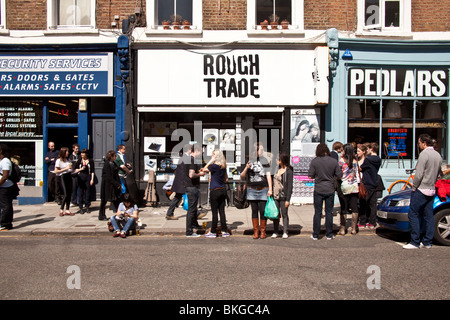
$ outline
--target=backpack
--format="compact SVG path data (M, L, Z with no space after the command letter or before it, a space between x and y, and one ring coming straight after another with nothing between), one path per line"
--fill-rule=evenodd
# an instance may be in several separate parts
M20 182L21 178L21 170L19 166L17 164L10 160L12 165L12 169L9 175L8 179L12 181L12 182L16 184Z

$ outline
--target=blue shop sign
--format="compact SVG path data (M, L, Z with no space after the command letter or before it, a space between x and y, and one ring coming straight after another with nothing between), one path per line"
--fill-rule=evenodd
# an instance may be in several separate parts
M112 96L113 66L112 53L100 53L102 54L78 55L52 55L12 56L0 55L0 96Z

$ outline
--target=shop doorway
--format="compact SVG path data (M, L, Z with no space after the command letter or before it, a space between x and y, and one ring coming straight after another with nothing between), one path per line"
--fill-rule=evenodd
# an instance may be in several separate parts
M78 142L78 128L48 128L48 142L51 141L55 143L55 149L59 150L63 147L67 147L69 149L69 153L72 153L72 145ZM44 155L47 151L47 146L45 146L45 150Z
M109 119L99 118L92 120L93 139L92 140L91 156L94 162L95 166L95 173L98 179L98 183L96 187L97 195L101 194L100 193L102 170L104 163L104 158L108 150L116 150L115 141L115 119Z

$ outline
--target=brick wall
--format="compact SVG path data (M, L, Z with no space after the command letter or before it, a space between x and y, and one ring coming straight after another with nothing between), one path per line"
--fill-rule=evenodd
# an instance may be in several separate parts
M355 31L357 23L357 0L304 0L304 24L306 30L324 30L330 28L336 28L340 30ZM202 0L203 6L203 29L208 30L246 30L247 0ZM13 30L42 30L47 28L47 0L6 0L7 12L7 28ZM412 0L412 32L441 31L450 31L450 0L424 0L418 1ZM122 20L135 12L136 3L140 5L141 1L126 0L97 0L97 29L110 29L115 15L120 15L119 28ZM144 7L142 11L145 18L145 1L142 1Z
M208 30L246 30L247 8L246 0L203 0L203 29Z
M348 30L352 31L356 30L357 24L357 0L318 0L312 1L304 0L304 22L305 30L322 30L330 28L336 28L339 30Z
M411 7L412 15L412 31L415 32L440 31L450 31L450 0L426 0L416 1L412 0L412 9Z
M13 30L41 30L46 28L47 24L47 0L6 0L6 11L7 13L6 18L7 28Z
M43 30L47 29L47 0L6 0L7 22L7 28L11 30ZM121 21L135 12L136 1L130 0L97 0L96 4L97 6L97 29L110 29L115 15L120 15L119 26L121 28ZM145 17L145 8L144 6L143 13Z

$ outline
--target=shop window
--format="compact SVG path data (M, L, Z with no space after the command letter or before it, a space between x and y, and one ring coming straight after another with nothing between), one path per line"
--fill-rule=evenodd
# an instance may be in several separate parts
M0 0L0 29L6 29L6 11L5 0Z
M257 29L261 29L261 22L267 20L268 23L275 19L277 20L279 26L273 28L281 29L281 22L285 20L289 22L289 29L296 29L303 30L303 0L247 0L247 29L251 30Z
M76 99L54 99L48 101L48 123L78 123L78 115L79 101Z
M170 22L168 29L174 29L174 22L176 21L181 24L185 21L189 22L189 26L179 28L192 30L197 29L197 30L202 28L202 0L147 0L147 21L154 23L149 23L149 26L154 29L165 29L163 26L164 22Z
M348 114L348 141L357 143L376 142L380 144L380 156L391 159L394 157L406 159L416 159L418 150L416 144L418 136L423 133L427 133L437 140L437 150L445 157L446 153L447 139L446 127L448 95L448 69L444 68L427 69L398 67L394 68L359 68L355 67L349 69L348 74L347 110Z
M392 31L411 32L411 0L358 0L358 31Z
M49 29L62 29L85 28L95 28L95 24L96 0L48 0L48 23Z
M0 100L0 139L31 139L42 138L43 134L43 105L42 101L22 100Z

